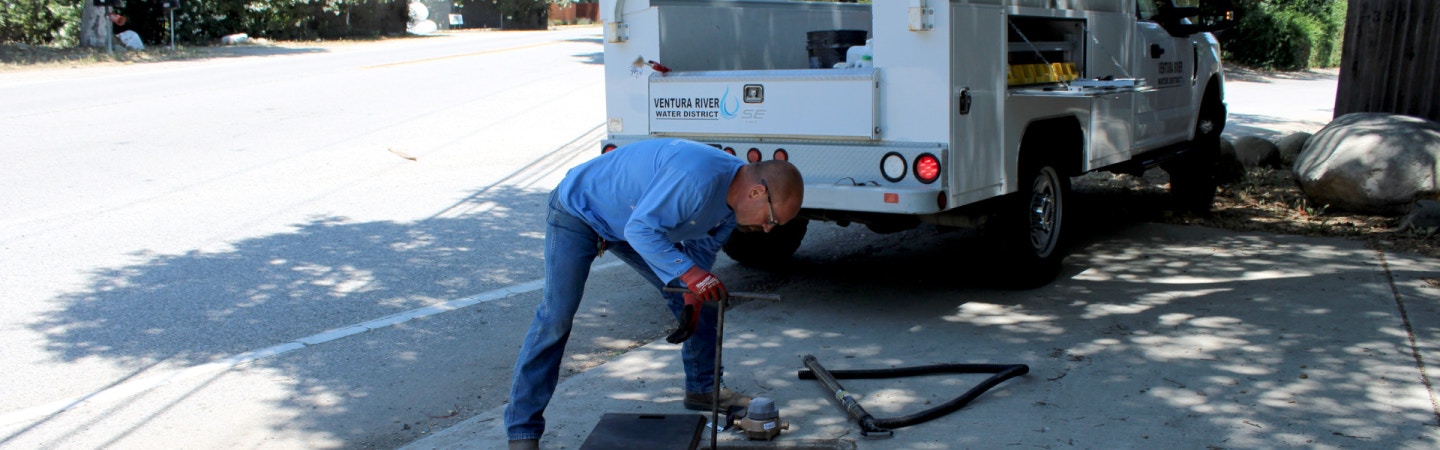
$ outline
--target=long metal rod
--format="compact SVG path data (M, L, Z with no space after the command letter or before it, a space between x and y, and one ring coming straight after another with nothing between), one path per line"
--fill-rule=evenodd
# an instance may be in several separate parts
M729 292L727 296L731 297L745 299L773 301L781 301L782 297L777 294L746 292ZM668 286L663 288L663 292L670 293L688 293L690 292L687 288L670 287Z
M721 376L723 372L722 363L722 357L724 321L725 309L728 299L722 298L719 302L717 313L717 325L715 349L715 374L713 378L713 387L711 427L711 450L717 450L718 446L718 432L719 424L718 420L719 406L719 398L721 390Z

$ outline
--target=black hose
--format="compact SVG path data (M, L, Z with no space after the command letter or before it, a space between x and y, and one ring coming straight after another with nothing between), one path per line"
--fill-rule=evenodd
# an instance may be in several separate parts
M835 386L830 386L830 381L825 384L833 390L838 390L838 383L833 379L878 379L940 374L993 373L994 375L981 382L961 396L938 406L913 414L897 418L881 419L873 419L871 425L881 428L899 428L930 421L960 409L988 390L1008 379L1028 373L1028 366L1023 364L941 364L937 365L884 369L825 371L826 376L830 377ZM817 379L815 368L823 369L812 355L805 355L806 365L812 370L800 370L797 375L799 379ZM856 407L863 411L857 402ZM862 422L862 429L867 425Z

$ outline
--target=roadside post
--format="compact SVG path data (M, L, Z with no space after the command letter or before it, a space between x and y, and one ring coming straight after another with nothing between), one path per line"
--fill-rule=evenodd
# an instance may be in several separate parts
M113 25L109 20L109 7L114 4L114 0L93 0L93 6L105 8L101 16L106 24L106 31L107 53L113 54L113 42L114 38L113 33Z
M174 11L181 6L181 0L162 0L161 5L169 13L169 24L170 46L171 50L174 50L175 46Z

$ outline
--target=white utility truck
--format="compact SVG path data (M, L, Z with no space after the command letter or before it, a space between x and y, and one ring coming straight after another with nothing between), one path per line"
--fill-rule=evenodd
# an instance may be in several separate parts
M786 159L797 166L806 180L802 217L769 233L735 233L724 250L740 263L760 265L786 260L798 248L810 220L859 223L883 234L925 224L982 228L1004 239L1023 277L1043 283L1053 278L1062 253L1069 178L1093 171L1137 173L1158 165L1170 174L1172 195L1189 207L1208 209L1215 192L1213 169L1226 116L1219 45L1211 32L1229 25L1229 0L877 0L870 4L767 0L602 0L608 134L602 152L630 142L659 137L679 137L699 141L747 160Z

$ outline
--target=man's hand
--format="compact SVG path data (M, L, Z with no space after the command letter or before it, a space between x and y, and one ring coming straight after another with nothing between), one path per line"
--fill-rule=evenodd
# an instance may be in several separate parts
M728 299L728 292L719 278L707 271L701 268L697 264L679 276L691 292L702 301L719 301L724 299Z
M698 320L703 302L696 296L690 293L683 294L684 304L678 326L677 330L666 338L667 342L674 344L678 344L683 342L692 336L698 325Z

